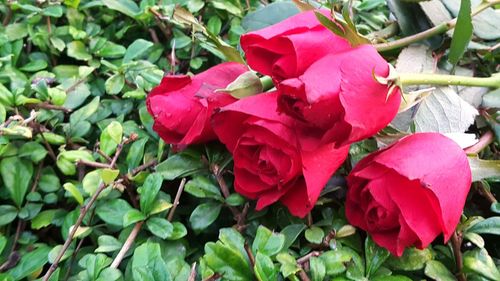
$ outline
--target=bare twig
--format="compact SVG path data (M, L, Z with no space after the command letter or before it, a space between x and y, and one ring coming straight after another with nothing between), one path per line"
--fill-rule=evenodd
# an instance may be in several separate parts
M86 215L96 201L98 197L101 193L108 185L101 183L95 192L86 205L81 208L80 214L72 228L68 236L59 253L50 267L44 276L42 280L44 281L48 281L53 273L57 268L60 261L64 254L70 246L72 242L74 236L76 232L81 225ZM120 143L117 148L115 154L109 166L114 167L123 148L123 145L131 141L131 139L127 139Z
M309 262L310 258L312 257L316 257L320 256L322 252L320 251L313 251L296 260L298 264L303 264Z
M40 135L43 141L45 146L47 149L49 155L54 162L58 161L56 156L55 153L42 132L40 132Z
M101 149L98 149L95 151L109 162L113 161L112 160L112 158L105 154Z
M174 200L172 207L169 212L167 217L168 221L172 221L175 211L179 203L179 200L184 188L185 182L186 184L186 180L187 179L183 178L180 183Z
M160 42L158 38L158 35L157 35L155 30L153 28L149 28L148 30L152 39L154 43L159 44Z
M486 198L490 204L493 204L498 202L498 201L490 191L484 186L483 182L480 181L473 184L477 187L477 189L479 194Z
M77 161L77 164L79 164L91 167L98 168L111 168L111 165L109 164L102 163L93 161L89 161L82 159L81 159Z
M462 271L463 265L463 260L461 251L462 237L461 233L457 233L457 231L455 231L451 237L451 242L455 259L457 269L457 273L456 276L459 281L466 281L465 275L464 275Z
M305 271L303 270L305 269L301 269L299 272L299 277L301 281L310 281L310 280Z
M196 267L197 263L195 262L194 262L191 267L190 275L189 276L188 281L195 281L196 279Z
M5 262L1 265L0 266L0 272L4 272L16 266L19 261L21 258L20 254L16 251L15 251L11 253Z
M161 31L167 40L169 40L171 37L172 31L164 24L162 20L163 20L164 16L159 13L159 12L152 8L149 8L149 10L154 16L156 22Z
M145 221L141 221L137 223L136 224L130 233L124 244L113 261L110 267L113 268L118 268L118 267L123 259L135 240L144 222Z
M157 164L157 160L156 159L149 162L137 167L130 172L130 175L133 176L137 175L138 173L147 169Z
M249 245L246 241L244 244L244 248L249 258L252 269L253 268L255 264L255 258Z
M55 110L62 111L65 113L71 113L72 111L72 109L67 108L60 106L54 105L47 102L42 102L40 103L28 104L24 105L28 108L42 109Z

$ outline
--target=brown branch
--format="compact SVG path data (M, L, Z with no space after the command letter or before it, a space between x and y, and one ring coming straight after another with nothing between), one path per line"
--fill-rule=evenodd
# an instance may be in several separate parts
M159 13L159 12L152 8L149 8L149 10L154 16L156 22L158 26L163 34L165 38L165 39L169 40L171 37L172 32L162 21L164 17L164 16Z
M246 241L244 244L244 248L249 258L252 269L253 268L255 264L255 258L249 245Z
M456 276L459 281L466 281L465 275L463 274L462 270L463 266L463 262L461 250L462 238L462 234L455 231L452 236L451 238L451 242L455 259L457 269L457 273Z
M43 141L45 146L47 149L49 155L54 162L58 161L56 155L51 146L46 139L43 133L44 132L39 132L40 135Z
M35 192L39 182L41 174L41 170L43 169L43 161L40 161L39 165L38 165L36 174L30 192Z
M72 228L68 236L59 253L50 267L44 276L42 280L44 281L48 281L53 273L57 268L60 261L64 254L70 246L72 242L74 236L76 232L81 225L86 215L92 206L97 200L98 197L101 193L108 185L101 183L95 192L86 205L81 208L80 214ZM131 141L131 139L127 139L120 143L117 148L115 154L109 166L114 167L123 148L123 145Z
M0 266L0 272L4 272L16 266L19 261L21 258L20 254L16 251L15 251L11 253L6 261L1 265Z
M483 182L479 181L479 182L474 183L478 190L478 193L487 199L490 204L493 204L498 202L498 201L490 191L484 186Z
M111 158L102 151L103 150L98 149L95 151L109 162L113 161L112 160L112 158Z
M109 164L102 163L93 161L89 161L82 159L81 159L77 161L77 164L83 165L96 168L110 168L113 167Z
M29 104L24 105L28 108L33 109L40 109L55 110L62 111L65 113L71 113L72 111L72 109L67 108L60 106L54 105L47 102L43 102L39 103Z
M153 160L149 162L135 168L129 173L132 177L136 175L142 171L143 171L157 164L157 160Z
M305 269L301 269L299 272L299 277L301 281L310 281L310 280L305 271L303 270Z
M3 20L2 24L3 26L7 26L9 23L12 16L12 11L10 5L10 3L9 3L5 6L7 7L7 11L4 19Z
M172 207L169 212L168 215L167 219L168 221L172 221L175 211L179 203L179 200L184 188L186 181L185 177L184 179L183 177L179 186L173 203Z
M128 251L134 242L144 222L145 221L141 221L137 223L136 224L130 233L121 249L113 261L110 267L115 269L118 268L118 267Z
M154 43L159 44L160 42L158 38L158 35L157 35L155 30L153 28L149 28L148 30L152 39Z
M298 264L303 264L309 262L310 258L313 257L317 257L321 255L323 253L320 251L313 251L296 260Z

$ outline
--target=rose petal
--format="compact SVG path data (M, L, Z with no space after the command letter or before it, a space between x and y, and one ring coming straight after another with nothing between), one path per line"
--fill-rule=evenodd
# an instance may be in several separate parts
M434 193L439 203L441 216L443 219L443 230L446 242L452 234L460 218L470 186L471 180L471 170L466 156L462 149L454 142L441 134L435 133L418 133L404 138L397 142L385 153L378 154L373 160L396 171L401 175L411 180L420 180L420 184Z
M281 197L280 202L287 207L290 213L295 216L302 218L306 216L310 212L314 206L314 203L311 203L308 199L307 189L306 184L303 178L299 178L293 185L283 197Z
M334 144L327 144L312 152L306 152L302 151L302 162L303 166L302 170L305 180L307 188L306 197L311 205L314 205L318 199L321 192L328 181L333 174L342 164L347 157L349 150L349 146L342 147L337 149Z

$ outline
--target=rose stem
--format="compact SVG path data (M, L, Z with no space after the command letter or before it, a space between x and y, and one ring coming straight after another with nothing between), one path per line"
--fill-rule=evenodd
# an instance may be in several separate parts
M135 240L144 222L145 221L141 221L137 223L136 224L130 233L125 242L123 246L113 261L110 267L117 269L123 259Z
M264 92L273 88L274 86L273 82L271 77L267 76L264 76L260 78L260 79L262 86Z
M74 236L77 230L82 223L86 215L92 206L97 200L98 197L101 193L108 185L101 183L96 191L87 204L81 208L79 217L71 230L68 236L59 253L50 267L44 276L42 280L44 281L48 281L50 277L57 268L60 261L64 254L70 246L72 242ZM131 139L126 139L119 144L117 148L114 156L109 166L114 167L123 148L123 145L135 140L135 138L129 138Z
M445 32L454 28L458 19L455 18L447 22L442 23L422 32L390 42L378 44L373 45L379 52L386 51L406 46L419 41L424 40L435 35L441 34ZM480 13L486 9L495 5L500 4L500 0L490 0L488 1L484 1L471 12L472 17Z
M167 220L170 221L172 221L175 211L179 203L179 200L184 188L184 186L186 182L186 178L183 178L179 186L175 197L174 202L171 209L168 214Z
M494 139L494 135L492 131L487 131L484 135L480 137L479 141L475 144L471 146L464 149L464 152L468 154L476 154L480 152L490 144L492 143Z
M496 88L500 88L500 73L497 73L490 77L472 77L464 76L432 74L419 73L413 74L399 74L399 81L402 85L406 86L411 85L446 85L469 86L487 87Z
M454 254L456 264L457 268L457 279L460 281L466 281L465 275L462 272L463 265L461 249L461 245L462 241L461 234L459 235L455 230L451 238L451 242Z

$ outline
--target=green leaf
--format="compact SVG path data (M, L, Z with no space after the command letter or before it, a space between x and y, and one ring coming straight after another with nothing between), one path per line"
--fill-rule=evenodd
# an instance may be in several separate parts
M125 83L125 78L123 74L116 73L107 79L105 83L105 89L108 94L113 95L120 93Z
M13 268L6 272L16 280L20 280L31 275L32 274L42 269L43 266L47 263L48 259L48 254L51 248L43 245L32 251L22 255L21 259L14 268Z
M346 249L342 248L343 249L339 249L332 251L328 251L322 254L320 258L325 265L327 275L337 275L342 273L347 270L347 265L353 258L352 253Z
M305 236L306 240L312 243L317 244L321 244L325 235L323 230L320 228L316 226L312 226L305 231Z
M196 176L191 180L186 183L184 190L188 193L196 197L201 198L210 198L218 200L223 200L219 187L212 182L211 180L206 177L200 176Z
M11 198L18 207L22 207L21 206L24 200L25 195L28 190L32 175L33 175L33 166L31 162L20 158L14 157L10 157L8 158L4 158L0 163L0 170L5 188L7 189L9 193Z
M243 281L249 281L253 280L253 274L246 256L242 255L241 251L234 245L227 243L229 241L218 241L215 243L211 242L205 243L205 254L203 258L206 263L213 271L223 275L225 280L234 281L240 280Z
M122 199L114 199L109 201L103 202L97 206L96 211L97 216L102 220L107 223L116 226L123 226L124 222L123 219L126 213L128 213L132 208L128 202Z
M326 275L326 267L322 259L321 259L317 257L311 257L309 261L310 266L311 280L312 281L323 281Z
M117 146L121 143L123 135L123 128L120 123L116 121L112 121L102 132L100 138L100 146L102 151L108 156L115 152Z
M281 2L275 2L265 6L257 10L258 11L248 13L242 20L241 24L244 29L248 32L257 30L275 24L288 18L298 13L299 13L299 9L292 3L287 1ZM219 32L211 32L216 34ZM208 26L206 27L211 30Z
M410 271L414 271L423 269L427 261L432 260L433 256L431 250L427 248L423 250L419 250L415 248L407 248L404 252L402 256L398 258L392 256L387 260L386 264L393 269L397 270Z
M28 156L31 160L32 162L37 163L44 159L48 152L47 151L44 146L37 142L27 142L22 145L20 149L20 153L17 155L20 157L24 157Z
M198 231L202 230L206 228L212 224L218 217L220 213L222 207L222 203L212 202L207 202L209 203L204 203L197 206L191 214L189 218L190 224L193 230Z
M467 273L474 273L489 279L492 280L500 280L500 273L495 264L493 260L489 255L486 249L477 249L465 252L463 256L463 262L464 266L463 271Z
M131 0L102 0L103 3L109 8L120 12L130 17L134 18L140 13L140 9L139 8L135 2Z
M122 274L120 270L115 268L107 267L109 268L105 268L100 272L99 276L100 277L95 280L97 281L114 281L119 280L122 276Z
M431 260L426 263L425 270L425 275L433 279L433 280L444 281L455 281L456 279L454 275L447 269L445 265L440 262L436 260Z
M145 220L147 218L146 217L141 211L134 209L130 209L123 217L123 226L126 227L134 223Z
M500 88L489 92L483 96L482 101L481 107L486 108L500 108ZM1 88L0 90L1 92Z
M148 53L149 49L154 45L152 42L144 40L145 39L137 39L131 44L130 44L126 51L123 59L123 63L127 63L137 58L139 58Z
M17 208L13 207L15 206L7 205L0 205L0 226L6 225L10 223L16 218L18 213ZM1 250L0 252L1 254Z
M267 256L273 256L280 252L280 251L284 249L285 239L285 235L281 233L275 233L262 225L258 227L256 235L252 245L252 250L255 254L259 252Z
M61 6L59 5L50 5L43 9L42 14L46 16L54 17L58 18L62 16L63 14L63 10Z
M467 232L471 232L479 234L489 234L500 235L500 217L491 217L472 225L469 229L468 227Z
M174 229L173 225L167 220L163 218L156 217L152 217L146 221L146 224L149 231L156 236L165 239L169 238L172 234Z
M240 206L244 204L246 200L245 199L244 197L237 193L233 193L225 199L225 203L230 206Z
M365 241L365 250L366 272L366 276L371 276L377 272L380 267L387 259L390 255L389 251L384 248L380 247L374 243L371 237L367 237Z
M148 176L145 181L143 185L137 190L140 195L140 206L141 210L144 214L149 215L153 208L153 204L160 190L162 185L163 179L159 173L153 173Z
M139 166L144 155L144 150L145 146L149 139L148 137L144 137L132 143L126 158L126 162L128 166L128 170L131 170Z
M88 53L84 44L80 41L73 41L67 44L67 55L78 60L88 61L88 60L92 59L92 56Z
M84 191L90 196L92 196L97 190L99 186L102 182L101 175L101 171L99 170L95 170L90 172L85 175L82 181L82 186Z
M81 268L85 269L85 271L90 280L96 280L101 272L102 271L111 264L112 260L112 259L103 254L88 254L84 256L79 260L78 264Z
M44 60L36 60L28 63L22 67L21 66L20 70L28 72L36 72L45 69L48 65L46 61Z
M188 175L193 174L203 168L204 166L201 160L186 153L180 153L172 156L167 159L156 166L156 171L162 175L166 180L172 180L176 178L183 177Z
M239 1L225 0L211 0L210 3L217 9L224 10L231 14L238 16L240 16L242 12L241 7L239 3Z
M271 281L278 280L278 272L275 266L270 257L267 256L258 252L255 257L255 261L254 270L256 278L260 281Z
M461 0L460 8L457 19L456 25L454 29L453 34L452 40L448 57L449 61L454 65L456 65L465 52L472 37L473 29L471 13L471 0Z
M122 248L122 243L115 238L115 237L108 235L103 235L99 236L97 241L99 246L95 251L96 252L113 252Z
M46 210L41 212L31 220L31 228L37 230L47 226L51 224L52 223L56 213L59 211L55 209L51 210Z
M103 46L103 47L96 51L95 54L98 56L105 58L117 58L121 57L125 54L126 50L124 46L108 41L106 41Z
M133 277L133 280L158 281L166 280L165 277L169 275L166 263L165 262L162 257L161 249L159 244L149 241L142 244L135 249L132 259L131 269Z
M172 225L173 225L173 229L172 233L168 239L171 240L177 240L182 238L186 236L187 234L187 230L185 226L182 223L178 222L173 222Z
M222 22L220 18L218 16L214 15L215 16L210 17L209 21L207 22L207 26L206 26L208 30L209 31L215 35L217 35L219 34L222 27Z
M287 249L292 245L302 232L306 229L306 225L302 224L291 224L286 226L286 227L282 229L281 234L285 235L285 242L283 246L283 249Z
M280 268L280 272L284 275L283 276L287 278L294 275L301 270L298 266L295 258L288 253L284 252L280 253L276 256L277 261L281 264Z
M469 156L468 159L472 174L472 181L479 181L483 179L494 177L498 177L500 174L500 161L496 160L484 160L480 159L476 156Z
M107 169L104 169L100 170L100 176L102 181L107 185L111 184L118 176L119 174L119 170L106 168Z
M8 41L13 41L21 39L27 36L28 35L28 31L27 24L24 22L21 22L17 23L13 23L6 26L5 30L5 34L7 37Z

